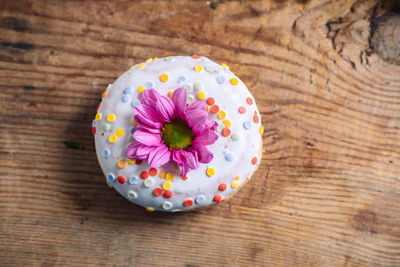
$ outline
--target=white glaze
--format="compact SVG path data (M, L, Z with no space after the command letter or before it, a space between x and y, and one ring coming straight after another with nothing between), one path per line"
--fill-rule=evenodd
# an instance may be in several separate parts
M180 56L171 58L161 58L154 61L139 64L134 66L123 74L107 89L108 93L102 101L98 111L103 117L94 123L96 128L95 140L97 155L102 169L107 178L108 173L112 173L116 176L123 175L127 178L126 184L121 184L116 180L109 184L125 197L134 203L157 210L167 211L163 207L168 206L169 202L173 205L168 211L179 211L202 207L214 204L213 199L217 193L225 199L241 187L246 178L250 178L259 163L261 154L261 138L259 130L261 119L254 99L243 82L228 69L203 57L196 59ZM122 169L118 167L118 160L125 157L126 147L133 141L129 130L133 127L132 122L134 108L131 103L139 98L138 87L144 85L147 81L151 81L154 88L162 95L166 96L168 92L189 84L188 96L197 101L198 87L207 94L206 98L213 97L217 105L227 113L226 119L231 121L231 132L239 135L239 140L234 141L229 137L223 137L220 133L218 139L214 144L207 146L215 157L209 164L200 164L199 168L188 173L188 180L182 180L179 175L179 171L170 163L156 169L173 173L175 178L171 181L173 196L168 199L163 196L156 197L152 191L157 187L161 187L166 180L161 178L157 175L149 178L152 182L141 179L139 175L144 170L148 171L150 167L145 159L140 165L128 165ZM107 139L119 128L124 129L124 135L113 144ZM128 97L129 101L124 104L121 100L127 87L131 88L131 93ZM218 119L216 114L209 113L209 118L222 125L222 120ZM107 116L111 112L117 116L114 122L107 122ZM193 199L194 203L191 207L186 207L182 204L189 198ZM208 167L215 169L215 175L211 177L207 176L206 171ZM168 75L168 82L161 82L158 77L164 73ZM223 183L227 184L227 189L221 193L218 189L219 185ZM137 184L130 184L128 179L132 176L137 176ZM111 153L107 159L103 157L103 149L109 149ZM233 156L233 161L227 161L224 156L229 151ZM239 184L235 189L230 188L237 175ZM217 80L217 76L225 76L225 84L220 84ZM195 202L199 195L204 195L205 199L201 204ZM127 194L131 191L137 194L137 199L130 199ZM234 77L240 82L236 86L232 85L229 80ZM255 110L260 120L257 124L253 122L253 117ZM193 71L196 65L202 65L204 69L200 72ZM246 113L241 114L237 111L241 105L246 108ZM245 129L243 125L246 120L251 123L251 129ZM245 102L247 97L252 98L254 103L250 105ZM253 157L257 157L257 164L253 165L251 161ZM186 77L184 82L178 81L180 76ZM105 123L110 123L104 127L110 131L102 131ZM137 69L142 64L145 68Z

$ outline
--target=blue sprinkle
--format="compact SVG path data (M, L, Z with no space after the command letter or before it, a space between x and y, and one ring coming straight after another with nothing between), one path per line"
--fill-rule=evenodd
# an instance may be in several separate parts
M178 82L183 82L187 79L183 76L180 76L178 79Z
M134 176L131 176L128 181L129 181L129 183L133 185L136 184L137 184L138 180L138 178Z
M122 102L125 103L129 101L129 95L123 95L121 99Z
M96 125L96 120L93 120L92 123L92 127L95 127Z
M103 151L103 157L106 159L110 157L110 150L107 148L106 147Z
M225 83L225 77L223 76L219 76L217 77L217 81L220 85L221 84Z
M144 83L144 86L147 88L145 89L149 89L153 88L153 83L150 81L148 81Z
M229 153L225 155L225 159L228 161L232 161L233 159L233 155Z
M141 104L140 100L138 99L137 99L133 101L132 104L133 107L136 107Z
M130 130L131 134L135 133L137 130L137 128L136 127L132 127Z
M132 91L131 87L129 87L125 88L125 92L124 90L125 94L129 94L128 95L132 93Z
M247 130L251 128L251 122L249 121L245 121L243 124L244 128Z
M201 203L205 200L205 196L204 195L200 195L198 196L197 196L195 201L197 202L195 203L199 203L197 204Z
M107 179L109 183L113 183L114 182L116 178L114 174L113 173L109 173L107 177Z

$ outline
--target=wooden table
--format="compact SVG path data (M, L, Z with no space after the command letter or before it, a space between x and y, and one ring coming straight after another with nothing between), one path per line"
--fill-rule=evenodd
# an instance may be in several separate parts
M71 1L1 0L0 8L0 266L102 266L400 266L400 18L396 1L293 1L228 1L208 2L204 0L180 1ZM228 64L245 82L257 100L265 129L262 163L251 181L229 203L196 212L176 214L150 213L130 203L107 186L96 159L91 124L102 90L130 66L151 57L195 54ZM64 145L64 141L83 143L84 149L73 149Z

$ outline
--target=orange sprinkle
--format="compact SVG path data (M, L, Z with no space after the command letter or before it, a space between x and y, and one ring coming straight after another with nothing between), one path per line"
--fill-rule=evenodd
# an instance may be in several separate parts
M218 105L214 105L212 106L210 111L212 112L210 113L217 113L219 110L219 106Z
M150 176L156 176L158 171L157 170L156 168L150 168L149 172Z
M227 137L231 134L231 130L228 128L224 128L222 131L222 135L225 137Z
M253 119L254 122L257 123L259 122L259 117L258 116L254 116Z
M166 171L165 170L161 170L159 173L159 177L163 179L165 179L166 173Z
M219 191L225 191L227 187L227 185L225 184L220 184L218 188Z
M254 166L257 162L257 157L253 157L251 161L251 162Z
M246 108L242 106L238 108L240 109L239 110L238 109L239 113L244 114L246 112Z
M253 104L253 100L249 97L247 97L246 100L247 104L252 105Z
M195 59L199 59L200 57L201 56L194 54L196 55L192 55L192 58Z
M136 160L135 164L138 165L140 165L141 164L143 160Z
M180 175L181 179L183 180L187 180L188 178L189 177L183 176L181 173Z
M220 202L222 200L222 196L220 195L215 195L213 199L214 202Z
M146 179L149 177L149 173L146 171L142 171L140 174L141 179L145 180Z
M211 97L206 100L207 105L210 105L211 106L215 104L215 99Z

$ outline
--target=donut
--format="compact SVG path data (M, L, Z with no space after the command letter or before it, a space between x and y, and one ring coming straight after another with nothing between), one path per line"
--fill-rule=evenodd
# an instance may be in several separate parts
M221 203L229 198L250 179L260 163L262 151L262 136L264 129L261 123L261 117L256 105L256 101L242 81L232 73L226 64L220 65L205 57L194 55L159 58L151 58L142 63L133 66L119 77L113 84L109 84L104 92L92 125L97 157L108 185L115 188L125 198L149 211L165 211L170 212L185 211Z

